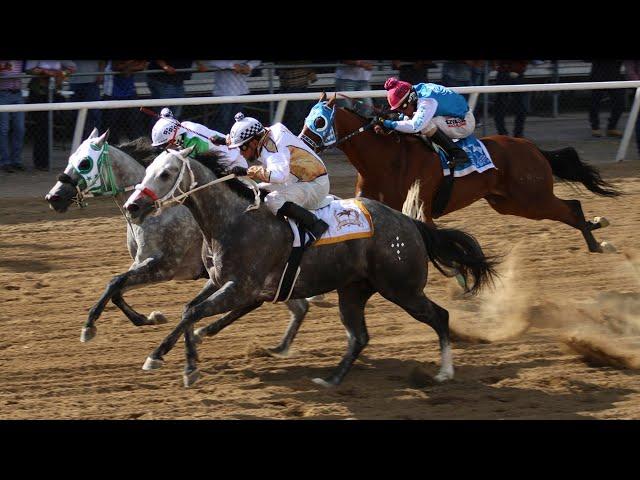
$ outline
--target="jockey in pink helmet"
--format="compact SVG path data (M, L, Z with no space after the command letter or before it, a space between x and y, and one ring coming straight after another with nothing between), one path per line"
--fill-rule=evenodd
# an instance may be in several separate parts
M455 138L460 139L471 135L475 128L475 118L464 97L446 87L432 83L421 83L413 85L391 76L385 83L384 87L387 91L387 98L391 109L404 113L404 119L398 120L383 120L383 126L403 133L419 133L430 138L444 149L449 156L453 166L466 163L468 158L464 150L450 139Z

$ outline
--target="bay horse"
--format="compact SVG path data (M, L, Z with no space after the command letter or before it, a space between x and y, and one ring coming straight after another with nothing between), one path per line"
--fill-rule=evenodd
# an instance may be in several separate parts
M254 199L254 193L233 175L217 176L214 167L189 158L192 147L178 151L172 150L161 153L147 168L144 179L124 206L133 222L142 223L153 211L161 211L164 205L180 198L198 223L212 252L212 262L208 270L210 282L185 308L181 322L148 357L142 369L149 370L162 367L164 357L173 347L180 335L184 334L187 361L183 378L186 388L199 378L193 324L202 318L229 311L246 313L273 299L277 292L282 273L292 248L293 234L289 224L273 215L264 204L247 212ZM364 318L366 301L376 292L402 308L417 320L431 326L438 334L442 365L435 380L443 381L454 377L449 339L448 312L425 296L429 259L444 275L457 268L466 279L473 280L472 293L476 292L494 276L494 261L485 256L476 240L470 235L456 229L440 229L409 217L375 200L364 198L360 201L369 212L374 232L372 236L309 248L302 258L299 277L290 298L304 298L334 290L338 291L340 316L348 337L347 351L335 371L326 379L315 378L314 382L326 387L340 384L369 339ZM218 325L218 332L233 322L229 321ZM248 191L248 197L241 194L242 190Z
M153 311L148 317L133 309L124 299L125 292L148 285L174 280L189 280L208 279L206 266L208 250L199 227L188 209L181 205L175 205L139 224L127 224L127 248L133 261L128 271L114 276L108 283L104 292L91 309L81 333L80 342L88 342L97 335L96 322L110 300L116 305L135 326L162 324L168 322L162 313ZM45 197L51 208L60 213L65 212L73 203L82 204L82 197L89 191L96 195L112 197L119 207L130 194L134 186L143 179L146 167L159 154L146 136L117 147L107 143L108 130L101 136L96 128L89 136L69 158L68 164L56 183ZM275 355L285 355L289 347L291 334L303 320L309 308L309 303L304 298L285 302L291 314L291 322L280 345L270 351ZM199 333L199 338L209 335L215 327L203 327ZM228 321L228 317L223 317L217 321Z
M579 199L566 200L556 197L553 192L554 175L563 180L582 183L590 192L607 197L615 197L622 194L601 178L597 169L581 161L576 150L570 147L552 151L541 150L530 140L499 135L481 138L497 168L455 178L450 198L441 216L463 208L483 198L499 214L513 215L535 220L549 219L561 222L577 229L582 233L590 252L603 252L603 245L595 240L592 231L610 224L604 217L597 217L592 221L586 221ZM400 211L412 185L419 179L424 222L432 222L434 201L444 175L439 155L417 136L395 132L385 135L375 134L371 128L375 121L347 109L334 107L335 95L329 101L324 93L307 118L300 137L318 151L334 143L343 151L358 172L355 195L378 200ZM315 133L308 127L307 122L315 122Z

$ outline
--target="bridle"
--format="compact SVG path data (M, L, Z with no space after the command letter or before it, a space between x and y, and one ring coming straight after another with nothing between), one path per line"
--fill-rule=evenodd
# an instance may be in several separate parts
M170 151L166 150L167 154L177 156L182 162L180 172L172 188L164 195L160 197L150 188L139 184L134 187L137 192L140 192L138 196L142 195L147 196L153 201L154 208L159 209L165 206L175 203L182 205L191 194L215 184L225 182L234 178L239 178L236 174L230 174L202 185L198 187L190 163L190 158L182 155L177 151ZM244 182L248 183L254 192L254 203L246 208L245 212L259 208L261 202L260 195L260 190L257 184L253 180L248 177L242 177ZM189 172L190 178L190 184L187 190L184 192L180 186L187 170ZM128 202L135 201L135 192ZM175 192L179 192L178 196Z
M69 174L63 173L58 175L57 180L64 184L68 184L76 189L76 195L70 200L81 208L85 208L87 204L84 202L84 198L102 196L113 196L133 190L135 186L117 187L110 159L108 147L108 143L105 141L102 147L98 161L98 177L100 180L100 185L92 186L96 181L89 183L82 172L75 166L70 163L71 167L75 170L80 177L79 181L74 180Z
M318 131L313 122L308 123L305 119L305 124L314 134L320 138L321 144L301 132L298 137L302 140L316 152L319 153L331 146L337 146L357 135L372 128L381 121L375 116L368 124L364 125L344 136L328 143L325 139L328 137L337 137L337 131L335 127L335 106L334 106L331 113L328 117L322 116L326 120L327 124L321 131ZM323 108L328 109L325 104ZM322 134L325 130L327 134ZM321 118L319 116L315 118Z

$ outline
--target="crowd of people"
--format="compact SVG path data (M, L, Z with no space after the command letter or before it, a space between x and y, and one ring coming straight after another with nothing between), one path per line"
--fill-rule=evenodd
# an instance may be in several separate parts
M147 71L146 81L152 99L186 97L185 83L195 72L213 71L213 96L242 96L251 93L247 79L262 65L260 60L182 60L0 60L0 105L65 101L60 92L64 82L72 92L71 101L123 100L138 99L135 73ZM485 84L486 65L496 73L494 85L514 85L527 83L526 74L529 66L539 61L519 60L497 61L458 60L443 62L440 83L444 88ZM100 130L110 128L110 141L115 144L147 134L154 120L141 117L138 109L121 109L89 110L84 133L85 138L94 127ZM624 108L624 91L620 89L593 90L588 118L593 137L622 137L618 124ZM0 170L12 172L25 169L22 154L25 136L25 112L0 113ZM528 92L494 94L492 113L498 135L510 135L505 119L510 110L514 115L514 125L511 134L515 137L524 137L529 101ZM376 60L342 60L334 70L336 91L372 90L371 80ZM310 67L312 61L287 61L288 68L276 68L275 73L279 80L279 93L296 93L308 91L317 78L318 70ZM50 112L29 112L30 133L33 140L33 167L38 170L49 170ZM623 60L592 61L590 81L636 80L640 78L640 61L625 61L623 74ZM437 66L431 60L392 60L392 66L398 73L398 80L412 85L429 84L429 71ZM223 103L211 106L204 119L206 125L216 132L229 132L234 122L234 115L247 106L240 103ZM283 122L293 133L301 130L312 102L295 101L288 103ZM366 115L371 114L372 99L356 102L341 97L337 105L351 107ZM611 111L605 132L600 129L600 107L606 95L610 99ZM25 74L32 75L27 84L28 95L25 100L22 78ZM637 146L640 154L640 121L636 125ZM180 105L171 108L177 118L182 114ZM477 118L480 101L474 113Z

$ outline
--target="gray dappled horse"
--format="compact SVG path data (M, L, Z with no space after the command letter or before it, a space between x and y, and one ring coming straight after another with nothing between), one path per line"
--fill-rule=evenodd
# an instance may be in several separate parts
M146 285L172 280L193 280L208 277L203 261L206 245L199 227L188 209L180 204L164 210L162 214L148 218L140 224L129 224L127 230L127 247L133 261L128 271L113 277L97 303L91 308L87 322L82 330L81 341L86 343L98 333L95 324L110 299L136 326L166 323L164 316L158 312L152 312L148 317L137 312L125 302L123 295L126 291ZM134 186L143 179L146 166L154 159L158 152L145 137L117 147L107 144L108 131L101 136L95 128L90 135L69 158L69 162L63 174L59 175L59 180L45 197L52 208L61 213L66 211L72 203L81 204L83 195L113 196L118 205L122 204ZM292 324L302 320L308 309L308 303L303 299L286 302L292 314ZM280 350L286 350L289 345L282 345Z
M184 333L187 363L183 379L186 387L198 379L196 342L192 325L201 318L229 311L244 314L273 299L292 247L293 234L288 224L275 216L263 206L246 212L255 195L235 178L222 182L211 168L188 158L192 148L162 152L147 168L144 180L124 206L133 222L143 222L157 208L180 197L191 211L211 248L213 261L209 268L210 283L184 308L181 322L148 357L142 369L157 369L180 335ZM417 320L432 326L439 338L442 364L435 380L442 381L453 377L453 366L449 341L448 312L427 298L423 291L426 285L429 259L444 274L453 275L454 266L466 277L473 277L472 292L477 292L494 274L494 263L485 257L479 245L472 236L456 229L440 229L411 218L374 200L361 198L371 216L375 233L372 237L309 248L302 258L300 275L290 298L303 298L337 289L341 320L347 332L348 349L334 373L325 379L315 378L314 382L324 386L338 385L369 340L365 323L364 308L369 298L376 292L401 307ZM217 332L233 322L220 320L213 324ZM248 198L241 194L243 188L249 192ZM185 193L176 197L177 190Z

